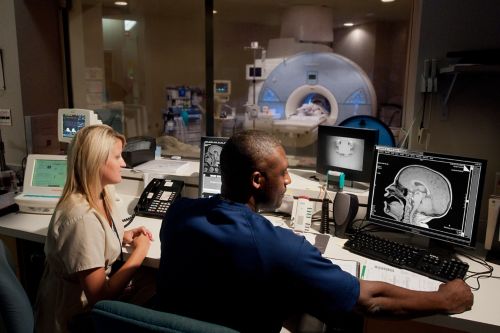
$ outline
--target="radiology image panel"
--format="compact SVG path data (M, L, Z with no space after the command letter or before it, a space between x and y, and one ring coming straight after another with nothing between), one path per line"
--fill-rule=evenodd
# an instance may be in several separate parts
M460 168L455 171L450 170L450 164L439 161L429 160L421 161L417 158L402 159L389 155L379 157L377 167L372 209L374 215L381 218L406 224L411 227L428 228L439 230L453 234L459 234L464 233L464 208L467 204L467 188L470 176L470 172L464 172ZM464 195L454 195L454 193Z
M452 202L452 191L450 181L440 173L427 167L419 165L412 165L401 168L391 184L385 188L384 213L401 222L421 227L428 227L428 222L434 219L443 217L449 212Z

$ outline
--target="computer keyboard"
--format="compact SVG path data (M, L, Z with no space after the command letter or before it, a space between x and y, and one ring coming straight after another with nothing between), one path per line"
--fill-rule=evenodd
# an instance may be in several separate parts
M372 234L362 233L357 233L344 244L344 248L350 251L372 259L380 261L389 265L415 272L429 277L444 282L458 278L463 279L470 265L457 259L444 258L431 253L427 250L408 245L403 244L385 239Z

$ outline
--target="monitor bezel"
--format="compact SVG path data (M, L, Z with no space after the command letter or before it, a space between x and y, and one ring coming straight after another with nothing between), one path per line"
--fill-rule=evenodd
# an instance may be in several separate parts
M222 96L222 97L231 95L231 81L229 80L214 80L213 83L214 96ZM224 91L220 91L216 88L220 85L222 85L225 87Z
M64 117L69 116L84 116L85 124L82 128L91 124L93 119L94 114L93 110L81 109L58 109L58 138L59 142L70 143L74 137L64 137Z
M441 153L420 151L400 148L391 147L376 145L374 151L371 175L373 181L369 189L366 216L366 220L370 223L392 230L402 231L409 234L424 237L431 241L444 245L444 244L466 248L474 248L477 242L477 233L480 221L479 219L483 194L484 184L486 174L487 160L474 157L462 156ZM446 158L460 160L471 163L480 163L481 167L477 192L478 194L475 207L471 236L469 241L460 237L449 237L443 236L427 231L427 229L416 226L401 224L400 225L394 224L390 225L384 221L380 221L370 215L372 211L370 207L375 192L374 187L375 174L377 171L377 161L380 150L389 151L398 151L410 154L420 154L424 156L440 158Z
M60 196L62 193L64 187L56 187L34 186L32 185L36 162L41 160L62 161L67 161L67 155L56 155L34 154L30 154L27 158L24 177L23 186L23 193L41 195L47 195Z
M204 170L203 172L205 149L204 151L205 143L208 141L214 141L223 145L229 140L229 137L209 136L203 136L202 138L201 136L200 147L200 155L199 182L199 186L198 195L200 198L204 194L203 189L203 178L205 175Z
M324 177L329 170L343 172L345 176L346 181L361 182L369 183L371 180L372 165L374 154L374 147L376 146L378 138L378 130L374 129L347 127L343 126L318 125L317 153L316 164L316 172L320 177ZM326 157L327 147L323 146L327 144L322 138L322 136L332 136L345 137L364 140L363 163L362 171L344 168L326 164Z

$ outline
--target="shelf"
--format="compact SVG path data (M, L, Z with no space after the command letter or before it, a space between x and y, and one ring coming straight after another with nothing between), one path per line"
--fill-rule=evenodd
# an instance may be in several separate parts
M500 65L494 65L474 64L457 64L451 65L440 69L440 74L448 74L469 73L475 73L496 72L500 73Z
M500 65L472 64L456 64L445 67L439 69L440 74L449 74L453 75L453 77L450 85L444 99L444 104L447 104L458 75L458 74L475 73L500 73ZM443 114L443 117L447 117L447 114Z

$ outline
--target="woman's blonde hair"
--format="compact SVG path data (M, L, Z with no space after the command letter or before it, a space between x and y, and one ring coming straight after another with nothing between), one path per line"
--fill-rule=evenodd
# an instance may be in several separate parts
M92 125L83 128L77 132L68 148L67 163L67 176L65 185L58 206L63 205L72 194L79 193L83 195L87 200L91 208L97 209L97 204L100 196L103 196L105 206L109 209L112 207L107 189L103 189L103 193L99 192L102 187L100 176L100 169L106 162L113 147L117 140L121 140L123 147L126 142L125 137L106 125Z

